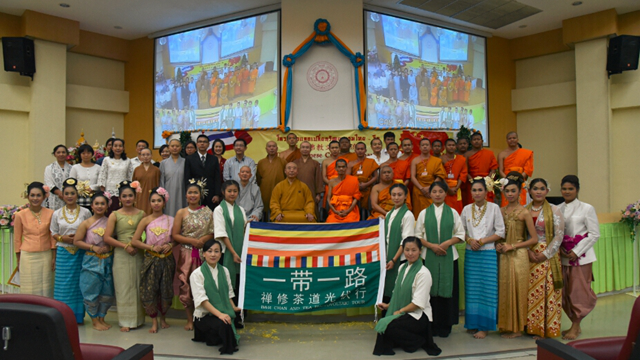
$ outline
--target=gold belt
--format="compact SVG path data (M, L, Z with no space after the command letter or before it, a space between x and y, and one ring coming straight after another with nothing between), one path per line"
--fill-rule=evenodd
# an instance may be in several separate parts
M76 253L79 249L77 246L59 246L64 249L72 255L75 255Z
M105 259L109 257L113 254L113 251L108 252L108 253L103 254L99 254L94 252L87 251L86 253L87 255L96 257L101 259Z
M171 255L172 255L172 250L165 254L159 253L153 251L147 250L145 250L145 253L150 255L154 257L161 258L165 258Z

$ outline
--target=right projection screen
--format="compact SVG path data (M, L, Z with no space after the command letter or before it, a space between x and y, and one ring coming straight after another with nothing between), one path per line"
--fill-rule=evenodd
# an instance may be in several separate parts
M370 128L406 128L444 130L459 130L461 126L481 131L488 143L487 98L485 60L486 38L397 17L369 11L365 11L367 58L366 67L368 95L367 117Z

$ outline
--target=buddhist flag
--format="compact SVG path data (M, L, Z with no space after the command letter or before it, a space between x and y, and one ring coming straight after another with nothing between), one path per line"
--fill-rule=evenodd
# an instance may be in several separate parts
M320 310L371 306L382 301L385 267L383 220L374 219L366 221L340 224L307 224L251 223L246 232L242 256L239 302L238 306L243 309L291 313Z

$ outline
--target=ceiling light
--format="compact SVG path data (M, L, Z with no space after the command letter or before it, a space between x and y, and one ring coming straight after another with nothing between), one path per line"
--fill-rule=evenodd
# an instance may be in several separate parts
M123 26L114 26L114 28L119 30L124 28L121 27Z
M571 4L574 6L578 6L584 3L581 1L576 1Z
M519 28L525 28L528 26L526 25L520 25Z
M65 8L69 8L70 6L69 4L65 3L60 3L59 6Z

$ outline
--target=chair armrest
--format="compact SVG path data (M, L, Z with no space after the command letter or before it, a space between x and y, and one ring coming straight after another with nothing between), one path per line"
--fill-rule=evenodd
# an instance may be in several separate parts
M112 359L125 350L119 347L106 345L96 344L80 343L80 350L82 354L82 359L101 360L110 360Z
M149 344L136 344L121 353L112 359L114 360L153 360L154 356L153 355L153 345Z
M542 339L535 341L538 347L537 352L537 360L595 360L594 358L556 340L550 339Z
M597 338L578 340L567 343L567 345L572 347L598 360L616 360L622 348L624 342L626 338L624 337L600 337L602 338Z

